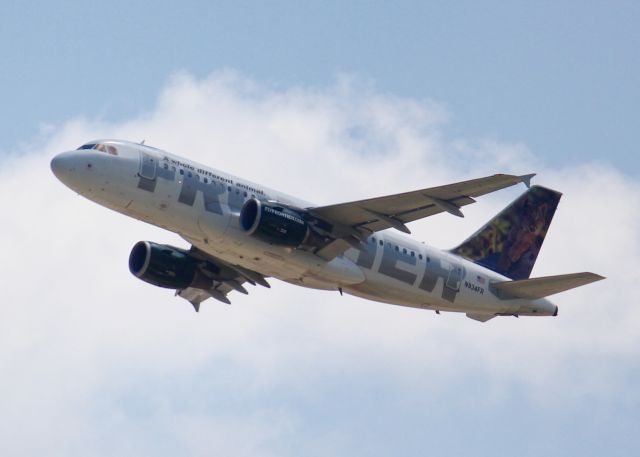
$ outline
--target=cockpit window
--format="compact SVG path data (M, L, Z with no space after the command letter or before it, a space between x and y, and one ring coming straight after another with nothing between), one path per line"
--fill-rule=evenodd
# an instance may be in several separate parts
M117 152L116 148L112 145L106 144L99 144L97 145L96 145L95 149L113 155L118 155Z
M92 149L96 147L96 144L85 144L76 149L79 150L83 150Z
M116 147L112 145L108 144L101 144L90 143L81 146L76 150L92 150L92 149L107 153L113 155L118 155Z

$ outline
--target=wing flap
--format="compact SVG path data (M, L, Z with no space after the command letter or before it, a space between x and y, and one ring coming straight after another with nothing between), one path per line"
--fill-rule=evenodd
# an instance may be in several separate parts
M212 298L227 304L231 304L230 300L227 296L229 292L236 290L242 293L248 293L238 280L230 280L225 281L217 282L212 289L207 290L190 287L185 289L177 290L175 295L180 297L190 302L194 308L196 312L199 312L200 304L207 299Z
M270 286L263 275L257 272L242 267L238 265L233 265L214 256L193 245L188 253L196 259L201 261L199 268L202 274L212 279L213 286L209 289L202 289L194 287L189 287L176 291L176 295L190 302L194 308L196 312L199 312L200 304L207 299L212 298L227 304L231 304L228 294L234 291L244 294L249 294L243 284L260 285L268 288Z
M588 272L575 273L512 281L508 281L493 283L491 287L501 299L506 299L522 298L527 299L538 299L585 285L601 280L606 278L599 275Z
M189 287L185 289L177 290L175 295L180 297L186 300L191 303L197 313L199 311L201 303L212 296L203 290Z

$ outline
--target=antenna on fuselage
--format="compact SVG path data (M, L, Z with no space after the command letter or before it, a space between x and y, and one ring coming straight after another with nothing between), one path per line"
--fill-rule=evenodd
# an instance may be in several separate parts
M144 145L144 144L146 140L147 139L143 139L140 143L140 145Z

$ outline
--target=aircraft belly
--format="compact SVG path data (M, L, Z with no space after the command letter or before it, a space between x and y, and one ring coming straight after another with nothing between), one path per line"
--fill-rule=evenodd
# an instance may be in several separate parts
M406 306L419 307L423 307L427 300L431 301L432 297L429 296L422 291L415 290L412 286L379 273L370 271L365 271L366 277L366 281L360 284L352 285L346 288L348 292L361 297L381 302Z
M252 239L242 240L235 238L231 229L227 236L213 240L200 240L187 236L182 236L196 247L209 254L233 265L238 265L257 272L263 275L285 280L300 278L305 271L294 264L285 262L285 257L279 252L266 243L257 243ZM265 247L259 244L266 244Z
M210 242L221 241L225 236L229 224L230 216L227 214L214 214L206 212L202 212L197 219L197 224L204 237Z
M268 243L247 234L234 224L232 218L223 236L213 239L206 237L202 241L185 236L190 242L209 254L231 263L259 272L264 275L274 277L308 287L322 289L335 289L345 285L362 283L365 279L363 272L353 261L340 255L328 262L312 253L307 251L280 246ZM204 233L209 234L204 227L202 227Z
M368 299L396 305L447 311L489 313L508 313L514 304L500 300L488 291L481 293L478 289L468 290L463 286L458 290L454 290L447 286L447 281L443 278L438 279L431 290L427 291L420 288L421 281L419 277L415 284L407 284L403 282L371 270L365 270L367 280L361 284L349 286L345 288L348 293Z

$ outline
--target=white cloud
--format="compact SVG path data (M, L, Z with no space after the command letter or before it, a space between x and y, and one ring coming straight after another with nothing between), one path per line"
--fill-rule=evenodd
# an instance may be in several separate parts
M433 406L442 395L455 404L470 401L483 388L480 402L487 405L504 404L517 389L533 401L569 407L587 396L606 403L626 398L637 402L637 348L640 344L637 271L640 188L620 171L601 164L581 164L565 169L552 169L522 145L470 139L448 139L441 134L447 111L435 103L379 94L373 86L344 76L333 87L272 89L228 71L198 81L185 74L174 77L160 95L155 109L141 117L114 123L88 119L74 119L43 135L24 154L6 159L0 169L5 245L0 273L4 280L0 334L0 400L0 450L4 454L191 454L277 455L299 453L282 443L320 443L312 431L319 402L330 402L335 392L357 394L382 384L404 401ZM428 312L379 304L332 293L301 289L275 282L272 289L253 288L249 297L234 296L232 306L206 301L199 316L168 291L146 285L129 274L126 263L130 247L142 238L184 246L179 237L107 210L74 195L53 177L48 167L51 155L100 136L140 140L321 204L408 190L499 172L540 173L537 182L562 190L565 194L534 274L546 274L590 270L609 276L609 280L556 297L561 311L557 319L495 319L483 325L449 313L438 316ZM499 192L466 209L465 220L442 215L412 225L416 236L435 246L449 247L463 239L523 189ZM355 445L353 439L324 422L322 435L336 441L326 447L339 454Z

